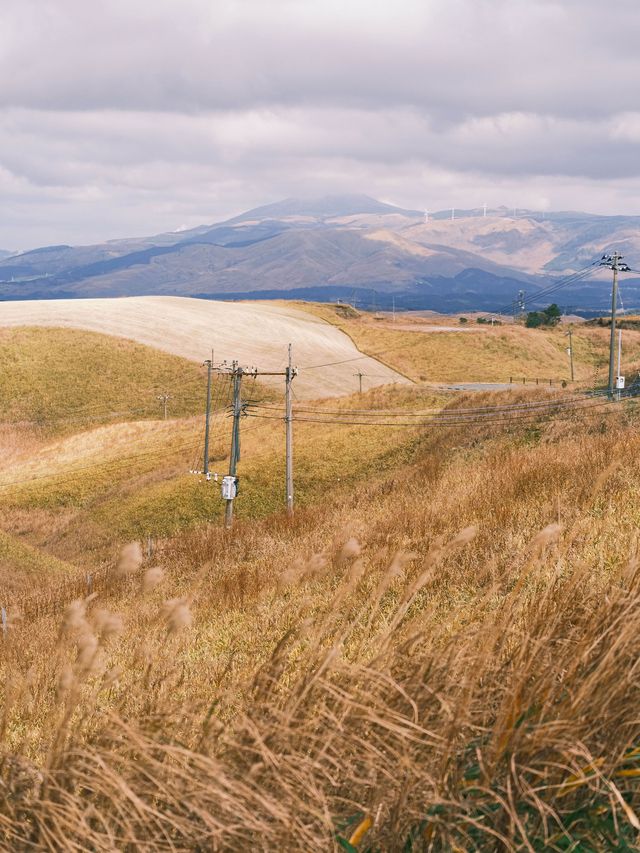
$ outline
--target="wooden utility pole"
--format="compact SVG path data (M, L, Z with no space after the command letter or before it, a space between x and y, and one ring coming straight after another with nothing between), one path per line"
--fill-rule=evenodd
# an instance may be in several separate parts
M610 342L610 350L609 369L608 384L609 394L613 396L614 386L615 364L614 360L615 348L615 339L618 285L618 253L614 252L612 268L613 272L612 300L611 317Z
M237 362L233 362L232 377L233 375L233 416L232 437L230 457L229 477L236 480L237 472L237 464L240 458L240 420L242 413L241 391L243 372L243 368L239 366ZM233 497L226 500L225 519L225 528L231 528L233 521L234 498Z
M157 395L156 399L162 402L163 404L164 420L168 419L167 418L167 404L169 399L171 399L171 395L165 392L165 393Z
M573 357L572 334L572 328L573 327L569 326L568 330L565 334L569 339L569 343L568 352L570 359L570 374L572 383L574 380L574 362Z
M237 361L233 362L231 368L225 367L217 368L217 370L231 375L233 382L233 402L232 409L233 419L229 474L223 478L222 489L223 497L226 501L225 516L225 526L228 530L232 526L234 500L237 493L237 466L240 459L240 429L241 417L246 414L245 410L249 403L241 400L242 380L244 376L284 376L286 381L285 392L286 481L286 500L287 512L290 517L293 513L294 497L293 468L293 437L292 382L298 371L292 365L292 347L289 343L288 358L288 365L285 371L261 371L256 368L246 369L239 366Z
M617 306L618 286L618 272L630 271L628 265L622 262L623 256L616 251L611 255L603 255L600 265L610 268L613 272L610 342L608 387L609 397L613 398L615 381L615 338Z
M358 377L359 381L359 393L362 394L362 378L366 375L359 371L353 375Z
M207 367L207 388L206 407L205 430L204 448L203 471L206 478L209 479L209 448L210 426L211 391L212 372L213 366L213 359L204 362Z
M289 517L293 517L294 505L293 458L293 424L292 401L292 381L298 371L292 367L292 344L288 345L288 364L285 377L286 384L285 403L286 455L286 497L287 513Z

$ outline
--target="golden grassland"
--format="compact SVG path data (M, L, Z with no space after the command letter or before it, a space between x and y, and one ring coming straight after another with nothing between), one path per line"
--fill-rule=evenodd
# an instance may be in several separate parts
M135 537L165 537L206 521L220 521L224 510L218 485L188 471L202 469L203 417L165 421L143 421L110 425L53 440L0 472L0 506L3 510L3 527L10 532L18 531L32 543L67 561L96 564L113 555L114 544ZM323 499L327 492L343 492L359 481L402 459L414 440L415 431L399 428L302 423L296 426L296 501L302 507ZM242 422L241 499L238 504L239 518L259 518L278 511L284 500L284 427L281 404L264 399L269 408L249 410L266 416L265 420L249 416ZM409 386L379 388L338 401L316 402L317 411L379 408L438 410L444 396ZM212 472L225 473L228 467L230 421L223 406L212 417L210 458ZM224 404L229 396L229 380L221 377L213 398ZM247 390L256 399L254 386Z
M512 379L570 381L570 368L567 353L566 325L550 329L528 329L515 323L497 326L470 324L461 327L459 332L424 332L420 327L437 325L437 319L443 325L456 325L457 318L442 317L425 319L402 315L396 324L404 327L398 330L387 314L380 320L369 314L353 315L333 306L306 303L295 303L299 307L336 325L349 336L362 351L381 360L415 381L442 382L507 382ZM576 381L601 384L607 371L609 348L609 333L607 329L576 323L573 327L574 371ZM636 374L640 368L640 331L624 330L624 364L627 375Z
M202 370L190 361L130 341L96 333L77 330L23 327L12 329L0 329L0 399L2 403L2 421L6 423L25 422L50 434L73 433L85 426L116 418L123 420L160 417L163 408L156 395L170 393L169 412L174 416L193 414L202 409Z
M245 850L450 851L635 850L640 829L640 734L637 666L640 659L640 432L640 405L594 400L575 410L491 409L546 400L549 388L452 397L420 385L382 388L352 397L297 406L301 419L305 409L356 421L358 410L459 413L478 406L497 414L457 424L402 427L297 422L295 432L297 511L292 520L283 513L283 426L279 409L254 407L242 427L241 488L233 531L224 532L217 486L185 472L201 447L202 418L120 423L46 439L17 424L0 435L14 455L0 473L0 566L8 623L0 644L2 678L0 848L15 850ZM220 385L213 425L212 470L226 471L229 423L223 412L228 394ZM539 330L519 330L539 356ZM149 531L157 538L151 557L136 541L143 539ZM13 482L23 464L31 484Z
M298 513L291 523L282 514L261 520L240 520L230 535L214 524L181 534L149 561L131 546L96 586L96 596L67 605L53 599L52 613L29 617L30 598L2 645L5 685L2 839L12 849L125 849L588 850L635 849L640 769L636 666L640 651L640 581L637 545L640 410L625 403L561 417L420 431L406 459ZM452 403L496 405L499 394Z

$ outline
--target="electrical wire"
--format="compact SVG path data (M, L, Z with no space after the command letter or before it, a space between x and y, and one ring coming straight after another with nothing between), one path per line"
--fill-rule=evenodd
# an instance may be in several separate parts
M357 426L419 427L424 426L477 426L507 423L520 423L538 420L542 414L555 415L564 413L589 412L608 406L619 401L603 400L596 399L592 402L588 399L584 401L584 405L565 405L555 410L533 411L525 411L518 413L511 413L511 416L500 417L500 412L480 418L458 417L453 413L448 418L433 417L419 421L397 421L349 420L325 417L302 417L294 415L294 421L299 422ZM249 417L261 418L273 420L283 420L279 416L250 414ZM628 394L619 402L625 402L638 396Z
M608 394L607 390L586 393L571 397L565 397L535 401L468 408L452 409L450 414L478 414L536 409L548 407L555 407L565 404L579 402ZM349 416L355 414L367 416L393 416L422 417L429 414L436 416L442 416L449 414L449 410L435 409L426 409L418 412L405 409L343 409L339 410L318 408L301 404L296 407L296 412L312 414ZM279 411L279 407L266 404L256 403L251 408Z
M585 267L560 279L555 281L547 287L537 291L531 295L531 299L538 301L554 294L560 290L586 278L599 264L599 259ZM484 312L481 316L489 316L492 314L501 314L510 313L514 304L512 302L494 311Z

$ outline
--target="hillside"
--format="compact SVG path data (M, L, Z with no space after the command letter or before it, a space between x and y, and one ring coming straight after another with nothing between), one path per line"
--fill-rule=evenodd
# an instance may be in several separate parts
M352 393L358 386L354 373L359 368L370 376L369 386L406 381L403 376L358 351L349 337L331 325L307 313L291 307L265 304L239 304L170 297L148 297L124 299L13 302L4 304L0 313L0 328L27 325L74 327L133 339L141 343L201 363L210 356L213 348L216 364L235 359L248 366L256 366L265 371L282 371L286 362L288 343L292 343L295 362L301 370L296 380L296 394L305 399ZM282 377L265 377L263 381L281 390Z
M163 407L157 396L169 392L168 412L174 418L203 412L203 370L190 361L123 339L96 333L58 328L36 328L20 324L15 328L0 328L0 399L2 403L0 424L18 424L36 435L67 434L110 420L154 419L163 415Z
M606 351L606 328L575 326L574 343L578 382L569 389L517 385L505 392L455 395L432 384L460 375L477 381L515 366L543 376L563 365L563 331L501 327L445 332L441 316L378 319L331 306L272 307L278 318L308 311L309 324L347 335L417 378L428 362L432 376L425 382L383 385L331 400L296 399L294 434L296 514L284 515L282 400L248 383L234 528L224 532L219 484L189 472L201 464L203 371L188 361L121 338L67 328L5 328L0 337L5 379L6 420L0 431L0 601L5 609L0 669L5 690L0 777L8 792L0 836L2 847L64 849L71 835L79 849L133 848L164 849L413 849L421 837L433 851L504 848L559 849L632 849L640 801L635 683L626 676L640 655L638 571L634 540L640 410L633 396L618 403L583 395ZM193 396L194 408L162 418L106 410L165 384L169 376ZM214 383L210 458L213 473L228 470L230 379L221 374ZM639 332L625 331L625 359L640 364ZM37 430L21 419L36 408L40 394L46 401ZM99 423L84 419L101 405Z
M395 322L390 314L346 312L339 307L304 303L296 303L300 309L321 317L344 331L361 350L385 361L414 381L430 383L515 383L553 380L556 386L565 381L570 382L570 365L567 353L567 326L563 324L555 328L531 330L519 324L492 325L488 322L479 325L471 314L467 324L460 324L459 319L433 315L427 318L411 314L397 314ZM578 323L572 325L575 380L584 385L600 385L608 368L609 348L609 332L606 326ZM640 371L640 331L627 327L624 333L623 366L630 382Z
M420 211L407 210L363 196L330 196L317 199L290 199L254 209L220 223L142 238L129 238L92 246L49 246L0 260L0 297L7 299L153 295L220 296L226 298L303 298L311 300L356 299L362 304L391 307L392 297L401 308L445 310L507 310L519 289L526 289L529 303L535 305L535 292L552 281L587 266L615 248L624 252L634 269L640 268L640 218L567 213L542 214L531 211L471 210L430 214L427 222ZM610 282L596 271L589 279L562 289L562 303L595 311L606 308ZM625 300L640 303L640 278L625 276Z
M23 620L10 623L11 641L2 646L3 675L16 687L2 739L12 758L1 770L16 802L2 828L4 842L14 847L45 835L51 847L62 847L70 832L84 848L104 848L116 837L184 850L205 844L223 849L401 849L421 838L434 850L473 849L519 849L525 840L530 848L633 849L638 801L638 726L632 722L638 689L624 676L639 654L637 565L630 549L629 511L638 477L638 410L632 403L530 419L417 431L402 456L287 522L282 515L239 523L228 540L212 525L167 542L160 558L147 560L129 550L110 574L96 574L97 598L73 603L53 590L41 614L25 598ZM458 399L450 411L532 401L523 392Z

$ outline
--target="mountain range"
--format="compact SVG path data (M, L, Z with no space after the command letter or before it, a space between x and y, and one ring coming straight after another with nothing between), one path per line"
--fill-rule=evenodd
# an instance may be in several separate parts
M0 252L0 300L157 294L229 299L250 298L294 298L354 301L362 306L419 308L446 311L474 310L508 311L519 290L524 290L529 306L546 304L544 289L593 263L595 272L585 280L561 287L553 298L569 310L602 312L610 297L610 273L597 267L602 254L620 250L631 267L640 269L640 216L604 216L574 212L546 213L502 208L443 211L427 216L423 211L400 208L360 194L306 199L288 199L251 210L219 223L147 237L115 240L91 246L48 246L9 256ZM640 306L640 274L630 273L622 283L623 300Z

